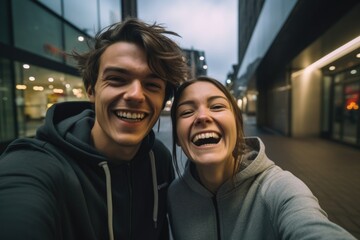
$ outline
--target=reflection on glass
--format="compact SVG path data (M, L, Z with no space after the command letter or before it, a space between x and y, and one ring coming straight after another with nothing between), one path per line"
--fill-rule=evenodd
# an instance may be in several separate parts
M13 103L14 96L13 95L11 78L12 80L11 72L9 71L11 65L9 60L0 58L0 142L4 142L9 141L16 137L15 125L15 121L14 117L15 115L14 111L15 111Z
M15 46L22 49L58 62L63 62L65 53L62 48L61 25L61 21L57 18L39 7L38 5L34 4L30 1L16 0L12 0L13 19L14 29L13 27L14 35L14 42Z
M37 0L40 2L45 5L49 8L55 12L59 15L61 15L61 1L59 0Z
M98 19L97 4L97 0L64 0L64 15L65 19L66 19L77 27L91 36L94 36L99 29ZM81 14L78 13L81 8Z
M88 44L85 38L82 33L76 30L70 26L69 25L65 25L64 29L65 37L64 36L65 42L65 49L66 53L70 54L75 50L80 53L84 52L88 50ZM77 63L73 58L68 55L65 58L67 64L76 67Z
M342 99L342 85L336 85L334 91L334 101L333 116L332 133L332 137L335 139L340 139L341 134L340 130L341 132L342 113L343 111L342 106L343 108Z
M356 143L357 138L357 128L359 117L359 92L360 88L358 83L351 83L353 84L349 84L345 85L344 91L345 95L344 110L344 123L343 140L346 142L352 143Z

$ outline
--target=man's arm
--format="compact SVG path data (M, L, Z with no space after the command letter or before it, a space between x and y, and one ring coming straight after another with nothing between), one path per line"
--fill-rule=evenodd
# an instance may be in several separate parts
M57 204L57 198L56 194L60 187L53 180L60 176L56 176L59 168L56 164L56 161L51 161L50 157L47 153L31 150L13 151L1 157L0 164L0 239L55 239L58 215Z

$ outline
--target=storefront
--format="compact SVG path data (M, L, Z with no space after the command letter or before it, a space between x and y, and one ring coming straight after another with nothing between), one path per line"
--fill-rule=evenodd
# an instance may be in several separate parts
M34 136L36 128L42 123L47 109L55 102L87 100L85 90L75 62L71 56L72 51L83 52L88 49L88 41L101 29L121 19L121 0L102 0L100 6L97 0L81 0L77 1L67 0L54 1L50 0L29 1L17 0L1 0L0 5L0 153L9 142L19 137ZM81 18L78 17L81 11Z
M359 108L360 102L360 48L339 61L333 63L325 69L323 69L324 78L323 81L323 89L324 119L330 119L323 125L323 135L331 139L353 145L360 146L360 112ZM337 68L342 70L335 72Z

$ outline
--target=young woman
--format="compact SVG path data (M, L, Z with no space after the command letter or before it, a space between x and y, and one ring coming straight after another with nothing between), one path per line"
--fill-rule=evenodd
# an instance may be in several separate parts
M171 184L168 194L168 205L173 236L175 240L249 239L253 240L274 239L356 239L339 226L329 221L325 212L321 209L317 200L305 184L289 172L283 170L266 157L264 144L258 137L244 138L242 115L233 97L222 84L215 80L207 77L200 77L183 83L176 92L171 112L173 131L173 156L174 164L180 176ZM180 146L189 160L184 172L181 176L176 153L176 144Z

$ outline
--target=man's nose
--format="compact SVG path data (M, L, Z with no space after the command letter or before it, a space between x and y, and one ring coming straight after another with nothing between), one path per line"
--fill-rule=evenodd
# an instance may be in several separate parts
M124 99L130 101L142 102L145 99L144 94L143 87L140 80L134 80L129 84L125 94L124 95Z

